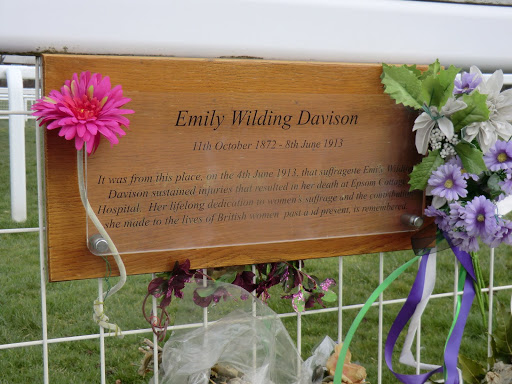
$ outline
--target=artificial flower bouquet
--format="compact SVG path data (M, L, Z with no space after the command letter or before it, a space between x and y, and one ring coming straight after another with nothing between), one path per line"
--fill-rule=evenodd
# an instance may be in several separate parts
M512 134L512 89L501 92L503 84L503 73L500 69L486 79L477 67L471 67L469 72L460 73L460 69L452 66L444 70L437 61L422 73L414 66L383 66L382 82L386 91L396 102L420 111L412 130L416 132L415 142L418 152L426 156L421 163L415 166L410 176L411 190L420 189L432 196L432 202L425 211L426 216L433 217L440 231L460 249L467 252L473 252L479 249L478 239L491 247L496 247L501 243L512 244L512 223L500 216L495 203L512 192L512 143L508 142Z
M461 370L457 368L459 350L465 324L475 296L485 321L484 298L481 293L484 285L477 255L480 241L494 248L502 243L512 244L512 223L501 216L496 203L512 192L512 144L508 141L512 135L512 90L502 91L504 77L500 69L487 78L474 65L467 73L453 66L442 68L438 60L422 72L415 65L392 66L384 64L381 79L386 93L399 104L418 112L412 130L416 132L415 143L417 151L425 156L410 174L410 190L423 190L430 200L424 216L433 217L437 228L436 247L415 250L417 255L389 275L370 296L347 333L338 361L344 361L350 342L365 314L383 291L409 267L420 261L418 272L410 292L389 331L385 347L385 360L390 370L400 382L410 384L426 383L435 373L443 373L445 384L460 384L463 380ZM444 349L444 360L442 366L416 362L411 349L423 313L434 288L436 276L436 250L445 239L460 263L458 289L463 295L457 295L457 306ZM400 357L401 363L429 371L412 375L394 372L392 361L394 350L400 335L407 327L407 332ZM340 384L343 370L338 363L334 383Z
M484 300L481 293L484 283L477 255L480 241L491 247L497 247L500 243L512 244L512 222L501 216L496 203L512 192L512 145L509 141L512 135L512 90L503 90L503 72L499 69L487 79L475 65L466 73L453 66L442 68L437 60L423 72L412 66L391 66L383 64L382 82L386 91L397 103L419 111L413 127L417 152L426 156L410 173L410 190L424 190L432 200L425 210L425 216L433 217L438 229L437 240L446 239L460 263L459 290L463 290L463 295L457 297L457 308L445 347L443 366L430 366L431 372L415 375L403 375L393 371L391 358L398 336L410 319L409 331L406 339L412 340L412 336L417 330L416 319L420 318L433 288L433 283L425 282L432 278L435 282L435 272L428 273L429 249L422 256L419 271L407 300L391 328L386 343L386 361L390 369L402 383L424 383L435 373L444 373L445 383L462 383L462 373L457 367L457 358L464 327L473 299L477 298L485 323ZM406 362L411 354L406 351L401 356Z

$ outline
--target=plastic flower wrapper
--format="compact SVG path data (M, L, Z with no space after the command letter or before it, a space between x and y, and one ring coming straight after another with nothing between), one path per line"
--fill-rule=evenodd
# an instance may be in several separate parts
M163 348L162 361L158 383L166 384L210 384L210 369L218 363L231 367L239 373L239 382L249 382L253 384L299 384L311 382L311 375L308 380L301 378L298 366L301 362L298 352L280 319L268 306L240 287L223 283L209 281L203 288L210 291L224 291L224 297L208 309L208 326L195 329L179 329L173 332ZM194 298L196 291L193 285L189 285L183 289L183 297L177 308L176 325L196 323L203 325L203 308L196 305ZM242 300L245 295L248 299Z
M54 90L50 91L49 95L36 101L32 108L33 112L41 126L45 125L48 130L59 129L58 135L68 140L74 140L74 144L77 151L77 164L79 191L82 202L90 218L102 237L106 240L118 266L120 274L120 278L117 284L106 292L94 302L94 319L98 325L121 336L120 330L116 324L111 324L103 309L103 304L108 295L112 295L122 288L126 280L126 271L120 255L110 237L92 209L86 196L85 188L83 163L84 159L83 151L84 145L89 156L98 148L102 136L108 140L112 145L119 143L119 137L126 135L124 127L128 128L130 121L122 115L135 113L133 110L120 108L131 100L123 96L122 86L118 85L112 88L109 77L87 71L79 74L74 73L71 80L66 80L60 91Z

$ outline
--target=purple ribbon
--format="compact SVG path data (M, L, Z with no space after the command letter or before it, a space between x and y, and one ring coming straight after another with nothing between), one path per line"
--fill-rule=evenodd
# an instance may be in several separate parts
M393 351L399 336L413 315L422 297L425 280L426 268L429 255L429 251L422 257L419 269L413 285L404 305L397 316L389 332L385 347L385 359L389 369L402 383L409 384L422 384L433 375L444 371L446 377L445 384L460 384L457 368L458 353L465 325L475 294L473 280L476 280L471 258L467 252L462 251L451 243L449 237L445 236L458 260L468 273L466 277L460 310L453 329L446 346L444 356L444 366L426 373L415 375L406 375L395 372L392 367L392 359Z

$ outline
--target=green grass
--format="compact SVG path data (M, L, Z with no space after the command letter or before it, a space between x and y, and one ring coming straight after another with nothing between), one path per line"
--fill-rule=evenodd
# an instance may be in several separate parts
M38 340L42 338L39 264L39 242L38 233L0 234L0 344ZM98 329L92 320L92 303L97 294L97 279L47 284L48 335L50 339L63 337L98 333ZM98 339L54 344L49 345L50 383L95 383L100 381ZM34 124L29 120L26 129L28 199L28 220L24 223L13 223L10 218L9 163L7 120L0 120L0 224L0 228L36 227L38 223L34 149L35 145ZM142 356L138 349L147 334L106 339L107 382L144 383L150 378L141 378L137 373L138 364ZM453 298L435 299L428 306L422 321L422 361L435 364L441 363L443 347L452 318ZM107 301L106 312L123 329L147 328L141 312L141 305L151 275L129 276L127 286ZM363 303L378 284L379 255L344 257L343 305ZM0 350L0 384L37 383L42 381L43 368L42 346ZM353 359L366 367L371 383L377 383L378 308L371 308L357 332L351 346ZM327 335L337 339L337 312L327 314L302 316L302 350L304 358L309 356L317 344ZM487 351L486 338L478 308L474 304L466 329L460 352L470 357L483 361ZM438 256L438 277L435 293L453 290L453 256L447 250ZM510 247L502 246L496 252L495 286L511 284L511 277L508 272L512 267ZM337 258L306 261L306 270L322 278L337 276ZM413 266L384 293L385 300L407 296L415 275ZM413 256L411 252L397 252L385 254L385 276ZM270 306L279 313L292 311L290 302L279 299L280 291L274 288ZM401 305L387 305L384 314L384 334L388 330ZM347 331L358 312L354 310L343 313L343 331ZM296 339L296 318L283 319L292 338ZM481 254L484 275L488 275L489 253L485 248ZM396 379L384 368L383 383L396 383ZM400 366L395 355L395 368L402 373L412 373L411 369ZM496 296L507 303L511 292L500 292Z

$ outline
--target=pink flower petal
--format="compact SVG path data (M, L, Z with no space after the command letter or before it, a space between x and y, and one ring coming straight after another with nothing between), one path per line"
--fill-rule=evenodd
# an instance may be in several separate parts
M47 129L50 130L61 127L61 125L59 121L55 120L54 121L47 125Z
M83 140L83 139L78 136L76 136L75 139L75 147L77 150L81 150L83 146L84 141Z
M83 137L85 132L86 132L86 128L84 124L80 123L78 123L77 126L77 132L78 136Z
M96 135L98 131L96 124L87 122L85 125L87 129L92 135Z
M65 132L65 138L68 140L70 140L74 138L76 134L76 126L72 125L68 126L66 126L62 128L60 132Z

